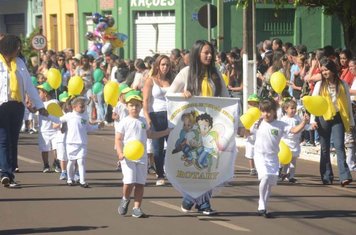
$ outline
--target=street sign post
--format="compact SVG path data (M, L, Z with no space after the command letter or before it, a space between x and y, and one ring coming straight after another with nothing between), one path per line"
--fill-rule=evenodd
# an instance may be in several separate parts
M37 35L36 35L32 38L31 42L32 48L39 51L45 49L47 45L47 41L46 37L40 34L39 34Z
M211 28L212 28L216 27L217 23L217 7L214 5L210 4L206 4L200 8L198 12L198 21L200 25L208 30L208 41L211 41Z

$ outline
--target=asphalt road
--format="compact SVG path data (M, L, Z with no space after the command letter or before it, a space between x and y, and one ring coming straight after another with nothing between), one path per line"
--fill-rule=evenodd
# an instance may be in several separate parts
M217 216L203 216L197 213L185 214L180 211L181 196L169 183L165 186L155 186L155 175L150 175L145 190L144 199L142 208L149 217L141 220L130 216L131 211L125 216L119 216L117 210L122 190L121 173L115 171L116 157L113 148L113 127L107 127L103 130L89 136L87 167L87 181L92 188L85 189L78 186L70 187L66 185L64 181L59 181L59 173L42 173L42 161L37 145L37 135L22 134L19 147L19 166L21 172L16 175L16 179L23 187L16 189L0 188L0 234L125 234L129 235L138 234L167 234L171 235L180 234L286 234L290 235L297 234L348 235L355 234L356 226L356 182L343 189L335 180L334 185L326 186L321 184L318 174L318 163L299 159L297 167L298 184L281 183L273 188L269 208L273 215L273 219L267 219L256 215L258 196L258 181L256 177L250 176L246 160L243 156L242 147L235 165L235 175L229 186L219 187L215 190L212 202L213 208L219 212ZM334 166L336 177L338 169ZM356 175L353 171L354 180Z

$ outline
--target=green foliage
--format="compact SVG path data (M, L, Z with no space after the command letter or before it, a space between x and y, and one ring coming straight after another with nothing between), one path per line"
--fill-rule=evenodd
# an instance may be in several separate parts
M22 54L26 57L24 58L28 59L33 56L35 56L37 55L37 51L32 48L31 43L32 38L36 35L40 33L40 28L36 27L38 28L35 28L29 36L30 37L27 37L21 36L22 46Z

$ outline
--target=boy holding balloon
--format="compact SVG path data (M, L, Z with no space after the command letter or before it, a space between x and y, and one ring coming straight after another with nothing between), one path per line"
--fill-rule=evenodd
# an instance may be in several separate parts
M287 144L291 151L292 155L292 159L290 163L284 164L281 172L282 180L287 179L291 183L295 183L298 181L294 178L296 167L296 161L299 156L301 151L300 142L301 136L301 132L295 133L290 133L282 137L283 141ZM288 125L293 127L301 123L302 121L299 115L296 115L297 109L297 102L291 98L286 98L282 105L284 115L281 119L281 121L287 123Z
M262 118L258 123L251 128L251 133L255 134L256 136L254 152L254 160L258 174L258 178L260 181L259 188L259 192L258 215L269 219L272 216L267 211L267 204L271 191L272 186L277 184L279 172L279 162L278 158L279 146L279 142L284 134L294 133L298 133L303 130L304 127L309 120L308 115L304 116L301 123L293 127L282 121L276 120L276 116L278 104L274 99L266 99L261 101L260 102L259 107L261 112Z
M251 176L255 176L257 175L257 171L256 171L253 157L254 153L254 145L255 139L256 137L250 133L251 132L247 129L245 129L246 142L245 145L245 157L248 159L250 168L250 174ZM259 103L260 99L257 95L258 94L251 94L248 98L248 102L249 108L254 107L254 108L258 108ZM258 118L259 120L259 116L258 114Z
M142 96L140 91L132 90L125 95L125 101L128 112L128 116L120 120L117 131L117 134L115 138L115 144L117 148L117 155L122 167L123 179L123 196L120 204L118 208L118 213L121 215L126 215L130 201L130 196L133 189L134 191L134 206L132 212L132 217L141 218L147 217L141 209L141 205L143 197L145 183L147 176L147 163L148 161L145 146L147 138L159 138L168 135L171 129L167 129L163 131L156 132L147 129L147 123L144 117L140 116L139 114L142 108Z
M53 151L54 157L54 163L53 163L56 172L60 172L60 167L59 162L56 158L56 149L57 145L56 140L56 136L57 130L54 128L53 123L48 117L39 114L39 131L38 140L39 148L41 152L42 160L44 165L43 170L44 173L47 173L51 171L49 163L49 153ZM49 83L45 82L37 87L39 92L39 98L43 101L44 105L47 110L51 108L53 103L59 104L57 100L52 99L51 94L53 90Z

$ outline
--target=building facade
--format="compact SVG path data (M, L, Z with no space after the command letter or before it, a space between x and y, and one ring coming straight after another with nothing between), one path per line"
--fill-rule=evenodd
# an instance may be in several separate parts
M43 26L42 24L43 0L0 0L0 32L5 33L13 34L24 37L29 36L32 31L37 27Z
M68 48L74 48L76 52L82 52L88 49L91 43L85 37L86 33L95 31L96 26L92 20L92 14L97 12L103 15L111 15L115 20L115 28L118 32L128 35L128 39L123 48L115 51L125 58L140 58L157 53L169 53L172 48L189 49L196 39L208 39L208 30L198 23L198 13L200 8L209 2L217 7L217 26L211 29L211 38L217 40L218 50L227 51L234 47L242 48L243 32L243 9L236 9L237 0L0 0L0 32L28 36L34 28L43 25L43 31L48 40L48 49L61 50ZM303 7L294 8L292 4L277 11L274 4L257 4L256 11L256 42L279 37L285 42L290 42L294 44L305 44L309 51L328 45L340 48L344 48L342 28L337 18L323 15L321 7L309 10Z

